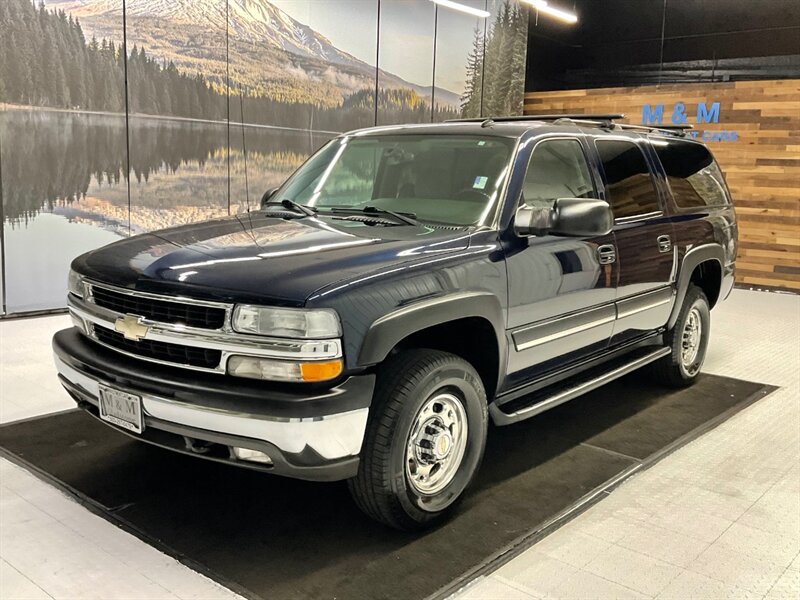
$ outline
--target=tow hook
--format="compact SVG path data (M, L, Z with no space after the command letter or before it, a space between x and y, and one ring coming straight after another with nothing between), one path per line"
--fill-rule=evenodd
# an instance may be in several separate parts
M187 449L194 453L203 455L208 453L216 444L207 441L195 439L183 436Z

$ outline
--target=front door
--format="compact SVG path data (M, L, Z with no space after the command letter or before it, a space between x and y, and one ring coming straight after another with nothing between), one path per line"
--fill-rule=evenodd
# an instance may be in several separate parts
M635 338L666 325L674 299L673 288L676 258L672 225L665 216L655 183L643 151L644 140L609 138L599 138L595 143L604 179L607 200L611 205L615 218L616 253L620 271L617 289L617 317L611 342L612 345Z
M509 294L508 333L510 346L507 388L513 388L527 380L560 367L606 347L611 336L615 314L614 302L618 270L612 256L615 244L612 233L598 238L572 238L549 235L518 239L506 254ZM597 198L597 190L587 163L585 143L578 137L544 138L536 144L530 157L520 201L532 206L552 207L554 200L560 198Z

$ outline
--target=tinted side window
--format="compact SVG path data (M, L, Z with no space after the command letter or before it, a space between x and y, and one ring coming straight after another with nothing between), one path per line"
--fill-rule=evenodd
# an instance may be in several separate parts
M684 208L724 205L728 203L725 183L721 172L708 149L700 144L679 140L660 140L651 140L664 169L677 206Z
M595 191L582 147L577 140L558 139L543 141L536 146L531 156L523 185L523 202L529 206L552 207L554 200L561 198L594 198Z
M616 219L659 211L658 196L649 169L642 151L635 143L618 140L598 140L596 144L605 174L609 199Z

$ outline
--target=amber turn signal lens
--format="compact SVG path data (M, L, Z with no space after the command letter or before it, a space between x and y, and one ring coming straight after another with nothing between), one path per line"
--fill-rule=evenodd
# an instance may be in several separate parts
M334 378L341 374L343 367L341 359L333 361L324 362L300 363L301 374L303 381L309 382L329 380Z

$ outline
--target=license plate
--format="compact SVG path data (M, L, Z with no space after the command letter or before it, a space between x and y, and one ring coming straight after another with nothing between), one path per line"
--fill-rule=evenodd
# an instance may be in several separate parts
M100 418L115 425L140 434L144 428L141 405L141 397L101 385L99 389L99 414Z

